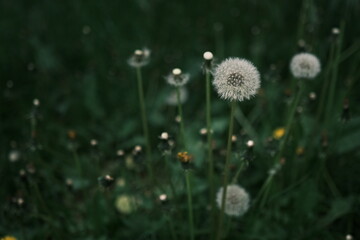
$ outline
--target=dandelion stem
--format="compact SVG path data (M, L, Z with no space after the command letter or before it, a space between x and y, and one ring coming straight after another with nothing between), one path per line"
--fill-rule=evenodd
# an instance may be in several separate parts
M282 156L291 130L292 125L295 115L296 110L303 92L304 88L302 80L300 79L298 82L298 84L299 88L295 97L292 102L291 107L287 121L285 129L285 135L280 144L279 151L276 158L275 159L275 164L277 164Z
M184 121L182 107L180 96L180 92L179 87L176 87L177 100L178 106L178 113L180 117L180 132L182 145L186 150L185 134L184 125Z
M146 114L144 97L143 86L142 78L141 69L142 68L138 67L136 69L137 74L138 88L139 101L140 105L141 115L142 122L144 135L146 143L147 164L147 166L151 181L153 181L153 171L151 163L152 156L150 142L148 129L147 120Z
M193 240L194 240L194 225L193 218L192 201L191 189L190 176L190 170L185 170L185 175L187 191L188 205L189 215L189 219L190 235L190 239Z
M344 22L341 23L340 35L335 47L335 54L333 64L331 70L332 70L330 83L328 99L327 103L326 114L326 118L327 122L332 119L334 118L332 116L331 118L332 109L334 109L334 98L336 86L338 72L339 62L340 58L342 41L344 29Z
M211 229L214 229L215 219L215 200L214 179L213 159L212 154L212 140L211 107L211 98L210 77L210 71L206 70L206 121L207 127L208 155L208 179L210 191L210 195L211 217ZM211 234L211 238L213 238L214 234Z
M220 216L219 216L217 240L220 240L222 237L223 220L224 216L225 206L225 201L227 189L229 171L229 167L231 156L232 140L231 142L233 130L234 115L236 104L235 100L232 103L231 101L231 110L229 124L228 140L227 145L227 149L226 160L224 170L223 191L221 205Z
M78 172L80 178L83 178L82 167L81 162L79 158L76 150L74 146L73 153L74 159L77 166Z

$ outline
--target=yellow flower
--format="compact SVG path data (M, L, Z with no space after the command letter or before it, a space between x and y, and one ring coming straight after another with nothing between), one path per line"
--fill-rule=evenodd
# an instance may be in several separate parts
M192 160L192 155L189 155L188 152L179 152L177 155L178 160L183 163L190 163Z
M276 129L273 131L273 138L278 140L282 138L284 136L285 132L285 128L281 127Z
M136 200L134 197L126 195L122 195L118 196L115 202L115 206L119 212L124 214L128 214L132 212L136 209Z
M16 240L18 239L12 236L6 236L0 239L1 240Z

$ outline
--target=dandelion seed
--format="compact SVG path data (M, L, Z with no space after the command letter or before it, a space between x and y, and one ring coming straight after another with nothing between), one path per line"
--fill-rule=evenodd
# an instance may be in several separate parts
M321 67L319 59L314 55L309 53L299 53L301 54L296 54L292 59L290 65L290 69L292 73L295 78L301 78L310 79L314 78L320 73Z
M247 211L249 207L250 198L247 192L241 187L237 185L233 184L234 185L228 185L226 191L225 202L225 206L224 211L227 215L232 216L241 216ZM218 206L221 210L222 205L223 189L223 187L221 187L218 192L216 197L216 201L218 205Z
M256 94L260 86L260 75L258 71L254 65L249 61L244 59L234 58L228 58L219 65L217 67L215 70L213 83L217 92L221 98L228 100L237 101L242 101L246 99L250 99L254 95Z
M182 73L181 69L177 68L174 68L171 73L165 78L168 84L177 87L181 87L185 85L189 80L190 76L189 74Z
M135 67L136 68L145 66L149 63L150 59L150 55L151 53L149 49L145 48L141 49L143 50L135 50L132 56L128 59L128 63L131 67Z

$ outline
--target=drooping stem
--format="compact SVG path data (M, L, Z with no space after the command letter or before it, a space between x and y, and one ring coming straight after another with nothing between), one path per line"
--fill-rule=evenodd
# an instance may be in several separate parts
M141 69L142 68L138 67L136 69L137 74L138 90L140 108L142 124L143 126L143 130L146 143L146 144L147 166L150 177L153 182L153 171L151 162L152 158L151 148L150 143L148 127L145 105L144 95L142 78Z
M184 121L182 107L180 92L180 91L179 87L176 87L177 100L178 106L178 112L180 119L180 132L182 145L186 150L185 134Z
M214 169L213 165L212 148L212 134L211 113L211 100L210 75L210 71L206 70L206 118L207 130L208 154L207 159L208 157L208 182L210 191L210 195L211 217L211 229L214 229L215 223L215 200L214 179ZM211 234L211 238L213 238L214 234Z
M226 160L224 170L223 191L221 205L218 227L217 240L219 240L222 238L223 222L225 207L225 201L227 189L229 174L229 166L231 157L232 143L231 138L232 140L233 129L234 115L236 103L234 100L232 103L231 101L231 108L229 124L228 139L227 145Z
M190 170L185 170L185 175L187 191L188 204L188 208L189 214L188 212L189 218L190 238L192 240L194 240L194 222L193 217L192 200L192 193L190 179L190 174L191 174Z

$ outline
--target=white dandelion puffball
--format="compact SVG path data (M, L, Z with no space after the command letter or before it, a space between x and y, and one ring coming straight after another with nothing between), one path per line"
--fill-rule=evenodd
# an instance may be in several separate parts
M255 95L260 86L260 75L256 67L249 61L245 59L233 58L228 58L216 67L214 75L214 79L213 84L219 95L223 99L235 101L235 100L242 101L245 99L248 99Z
M132 56L127 61L130 66L133 67L137 68L138 67L142 67L148 64L150 60L150 56L151 52L149 49L145 48L141 49L143 50L136 49L138 50L135 50Z
M168 84L176 87L180 87L183 86L189 81L190 75L185 73L182 73L181 69L177 68L174 68L170 74L166 77L166 80Z
M240 216L242 215L248 210L249 206L250 198L247 192L241 187L237 185L233 184L234 185L228 185L227 188L225 200L225 209L224 211L227 215L232 216ZM218 206L221 210L222 203L223 191L223 187L221 187L217 193L216 200Z
M295 78L302 78L311 79L317 76L319 73L321 69L321 65L319 60L315 55L308 53L299 53L301 54L296 54L292 59L290 65L290 69L292 73Z
M176 90L173 90L168 96L166 99L166 103L171 106L176 106L178 105L177 92ZM185 87L181 87L180 89L179 87L180 103L182 104L186 102L188 98L188 91Z

